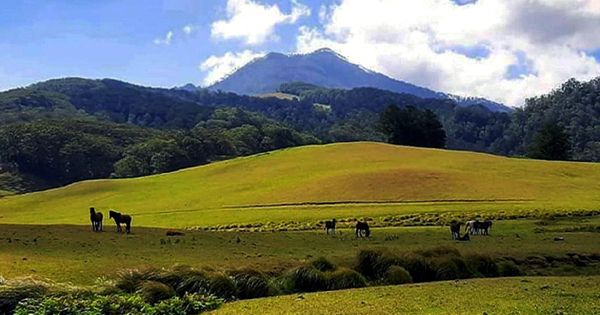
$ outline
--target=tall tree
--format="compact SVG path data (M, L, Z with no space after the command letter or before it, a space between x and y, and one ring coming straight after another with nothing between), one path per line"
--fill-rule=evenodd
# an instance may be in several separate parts
M414 146L442 148L445 146L446 138L446 134L440 122L432 111L428 110L420 110L411 106L401 109L394 105L390 105L380 115L380 129L386 136L389 143Z
M569 137L561 126L554 122L549 122L542 125L542 126L534 136L528 154L529 157L537 159L552 160L570 160L570 146Z

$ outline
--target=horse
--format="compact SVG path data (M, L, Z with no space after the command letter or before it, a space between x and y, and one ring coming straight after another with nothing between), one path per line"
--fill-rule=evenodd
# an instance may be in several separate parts
M450 228L452 235L452 239L455 240L459 239L460 237L460 230L461 224L455 221L453 221L450 226ZM468 233L467 234L468 236Z
M367 222L357 222L356 225L356 236L359 237L369 237L370 235L370 231L369 226Z
M478 221L476 220L469 220L471 221L467 221L465 225L465 232L467 232L472 235L476 233L476 225Z
M127 234L131 233L131 225L132 217L128 215L124 214L111 210L109 212L109 218L114 219L115 223L117 227L117 232L121 233L122 232L121 223L124 223L126 226L126 232Z
M470 241L470 237L469 233L466 232L461 238L460 236L456 239L459 241Z
M325 230L328 236L331 230L332 234L335 234L336 224L336 220L335 218L330 221L326 221L325 224Z
M478 221L477 227L479 234L484 235L489 235L489 232L492 226L492 221L490 220L485 220L487 221L479 222Z
M92 226L92 231L96 232L101 231L102 231L103 214L100 212L96 212L94 207L90 207L90 218Z

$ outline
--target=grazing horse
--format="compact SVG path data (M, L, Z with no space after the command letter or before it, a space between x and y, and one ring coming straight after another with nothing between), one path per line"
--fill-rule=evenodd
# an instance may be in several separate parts
M469 233L465 233L461 238L460 236L456 239L459 241L470 241L470 237Z
M103 215L101 212L97 212L96 213L95 208L91 207L90 210L90 218L92 226L92 231L97 232L102 230Z
M356 236L359 237L369 237L370 235L370 231L369 226L367 222L357 222L356 225Z
M477 220L469 220L471 221L467 221L465 225L465 232L467 232L472 235L476 233L476 229L475 228L478 222Z
M127 234L131 233L131 223L132 219L131 216L124 214L111 210L109 212L109 218L114 219L115 223L117 227L117 232L121 233L122 232L121 223L124 223L126 226L126 232Z
M326 221L325 224L325 230L327 234L329 234L331 230L332 234L335 234L336 224L336 220L335 218L330 221Z
M459 239L460 237L460 230L461 224L455 221L453 221L450 226L450 228L452 235L452 239L455 240ZM468 236L468 233L467 234Z

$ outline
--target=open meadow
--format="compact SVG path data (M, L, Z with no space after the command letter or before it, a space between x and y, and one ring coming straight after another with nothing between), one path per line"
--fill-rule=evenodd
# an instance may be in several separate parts
M241 301L227 304L210 314L370 314L524 314L596 314L600 312L600 295L597 288L600 277L527 277L467 280L347 290L275 297Z
M0 224L88 224L88 208L92 206L105 213L110 208L133 215L135 226L174 228L197 227L222 227L246 225L269 226L273 229L279 228L282 222L295 226L314 225L323 219L368 217L380 220L391 217L417 213L446 213L473 216L479 214L509 216L530 213L566 213L572 211L598 210L600 202L600 165L592 163L554 162L509 158L469 152L416 148L366 142L299 147L225 161L165 174L131 179L85 181L61 188L0 199Z

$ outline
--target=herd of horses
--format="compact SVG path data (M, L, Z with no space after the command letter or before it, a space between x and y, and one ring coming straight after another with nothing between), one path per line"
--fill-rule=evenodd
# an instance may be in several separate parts
M109 219L113 219L115 221L116 227L117 232L121 233L123 231L121 225L121 224L125 224L125 230L127 234L131 233L131 226L132 218L130 215L122 214L113 210L109 210ZM100 212L96 212L95 208L91 207L90 210L90 218L92 226L92 231L99 232L103 231L103 214Z
M465 223L465 234L461 236L461 223L456 221L451 221L450 228L453 240L464 241L470 241L470 235L489 235L493 222L490 220L481 221L477 220L470 220ZM355 235L362 238L370 236L370 229L368 223L364 221L358 221L355 226ZM335 234L337 221L335 218L329 221L325 221L325 230L326 234Z

